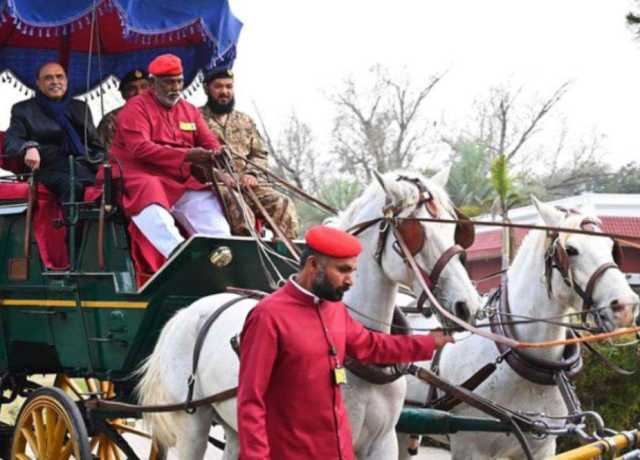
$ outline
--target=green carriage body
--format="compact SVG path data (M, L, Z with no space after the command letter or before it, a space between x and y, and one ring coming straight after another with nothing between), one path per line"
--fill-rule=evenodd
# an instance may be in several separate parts
M237 237L218 239L194 235L140 290L135 285L136 274L129 253L129 245L125 222L116 216L105 222L104 243L105 269L99 270L96 254L98 242L98 212L90 210L84 213L82 241L77 253L76 270L59 272L44 270L35 243L31 245L28 280L11 280L10 261L23 255L25 204L14 203L0 205L0 260L4 261L0 271L0 373L22 374L63 373L72 376L89 376L116 381L126 380L152 350L162 327L175 312L202 297L225 291L228 286L268 291L269 283L260 265L255 240ZM222 246L229 247L233 258L225 267L215 267L210 260L211 252ZM275 261L285 277L293 269L281 261ZM277 244L275 250L287 251Z

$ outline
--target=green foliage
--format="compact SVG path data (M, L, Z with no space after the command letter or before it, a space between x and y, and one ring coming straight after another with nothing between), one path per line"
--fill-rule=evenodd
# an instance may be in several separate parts
M616 430L628 430L638 426L640 422L640 391L638 391L638 375L628 376L621 376L605 367L599 360L589 353L584 352L584 368L575 382L578 396L581 402L583 410L592 410L598 412L603 418L607 427ZM633 346L620 348L608 346L599 346L598 349L603 355L624 368L634 370L640 367L639 358L639 349ZM576 439L561 438L558 443L558 453L578 446Z
M460 139L452 147L455 153L452 158L452 166L447 187L453 202L459 207L466 206L480 210L473 215L479 214L487 210L490 205L492 191L491 184L488 178L489 170L489 152L480 144Z
M579 396L584 410L596 410L602 415L608 427L618 430L629 429L640 422L640 391L638 391L638 376L621 376L608 369L591 355L585 358L585 368L578 378L576 383ZM599 351L605 356L625 368L635 370L638 366L638 349L634 347L615 348L611 347L599 347Z
M501 154L492 161L490 169L490 177L491 183L498 196L499 196L502 202L506 202L512 190L512 182L509 176L508 165L508 161L505 155Z
M347 207L349 203L359 196L363 188L359 181L342 178L334 178L321 183L318 199L338 210L342 210ZM296 200L296 206L300 220L301 229L303 232L310 226L320 223L330 215L326 212L304 201Z
M631 162L621 167L618 171L613 174L607 174L600 179L594 182L588 187L589 191L604 193L640 193L640 165L636 162Z

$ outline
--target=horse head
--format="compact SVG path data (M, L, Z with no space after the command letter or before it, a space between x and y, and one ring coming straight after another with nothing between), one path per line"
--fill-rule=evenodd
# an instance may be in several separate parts
M436 297L447 310L466 321L471 321L479 307L479 297L463 264L464 249L473 242L473 228L471 224L454 225L418 220L423 218L436 217L454 220L457 216L456 211L444 189L449 173L447 169L429 179L414 173L403 171L376 175L377 183L372 184L350 207L342 217L342 226L347 227L355 223L381 219L376 225L372 225L359 235L364 247L363 256L377 261L377 269L393 283L411 287L417 298L423 294L423 288L417 275L411 268L400 248L397 236L399 234L419 267L427 276ZM440 318L443 323L447 322L444 318Z
M557 232L548 232L545 244L545 272L544 276L549 296L559 304L571 307L593 317L599 327L606 331L633 325L638 310L639 298L630 287L620 267L622 260L622 252L618 242L611 238L588 235ZM587 230L602 233L602 223L593 210L583 209L579 212L574 210L565 210L543 203L532 197L533 202L537 209L543 222L548 226Z

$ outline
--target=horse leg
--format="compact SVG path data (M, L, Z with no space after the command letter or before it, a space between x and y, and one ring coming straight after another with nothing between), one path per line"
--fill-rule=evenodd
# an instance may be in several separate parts
M532 445L532 453L534 458L550 458L556 455L556 438L551 437L544 440L540 444L536 446ZM523 460L524 459L524 455L522 455Z
M175 425L177 437L176 448L180 460L202 460L207 449L209 432L213 416L213 409L209 406L203 406L198 408L194 414L180 413L175 418Z
M410 444L413 440L412 441L412 436L406 433L397 433L398 447L398 460L411 460L413 457L413 455L409 453L409 448ZM418 446L419 444L420 438L418 438Z
M237 434L235 431L229 428L225 428L225 442L226 444L222 460L237 460L239 456L239 442Z
M358 456L358 460L386 460L398 458L398 439L394 430L391 430L379 440L374 449L373 449L363 457Z

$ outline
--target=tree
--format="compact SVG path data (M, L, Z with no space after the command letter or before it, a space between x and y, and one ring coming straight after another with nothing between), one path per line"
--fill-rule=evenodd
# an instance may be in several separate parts
M300 119L293 111L290 115L287 124L275 142L272 137L263 120L257 107L257 112L266 144L274 167L273 172L280 177L290 182L297 187L311 194L317 193L320 187L319 179L322 175L324 165L319 161L315 146L315 140L310 126Z
M636 162L632 162L623 166L616 171L610 174L603 175L600 179L593 182L587 187L588 191L603 193L640 193L640 165Z
M323 181L317 195L319 199L336 209L341 210L345 209L354 199L360 195L363 190L364 186L358 181L344 177L340 177ZM302 228L306 228L312 225L322 223L329 215L324 211L307 202L301 200L296 203Z
M567 81L561 85L547 97L529 104L521 102L522 88L515 90L505 85L497 86L490 89L487 99L483 101L476 101L474 105L476 110L474 126L468 131L458 136L480 145L492 158L504 154L507 162L511 164L515 163L533 137L542 129L542 125L545 119L566 93L570 85ZM445 137L445 141L454 149L456 144Z
M607 181L612 176L610 167L603 162L604 150L602 146L602 136L594 133L584 141L580 141L569 150L565 145L566 131L564 130L559 138L556 149L550 154L545 155L542 151L537 156L541 158L537 170L532 169L522 174L520 178L522 189L535 194L542 199L550 200L565 196L575 195L587 191L595 191L595 184L600 184Z
M447 187L452 201L469 216L474 216L479 214L490 206L492 191L491 183L488 177L490 165L487 152L483 146L461 138L455 141L453 147L453 153L451 157L451 170Z
M571 141L566 125L561 117L558 129L558 117L549 117L568 89L568 83L563 83L547 97L526 101L522 89L513 90L504 85L492 88L486 99L477 101L474 105L473 125L451 137L444 136L443 140L451 147L453 167L449 189L455 202L459 205L469 206L471 214L475 212L489 212L496 196L487 177L492 162L503 154L513 183L509 206L513 206L532 193L544 200L570 195L589 188L590 184L607 176L609 171L602 161L603 154L602 137L595 133L586 141ZM547 129L546 137L538 134ZM548 122L552 119L556 122L552 124Z
M632 31L636 34L636 37L640 36L640 1L634 0L633 11L629 11L626 17L627 24Z
M346 80L344 88L332 96L337 112L334 122L333 135L333 152L342 171L367 183L373 180L373 170L383 172L410 167L418 153L425 151L428 125L422 114L428 96L442 78L442 74L434 76L420 85L415 85L406 77L400 80L392 80L384 68L377 66L370 71L374 82L369 90L364 90L351 79Z

